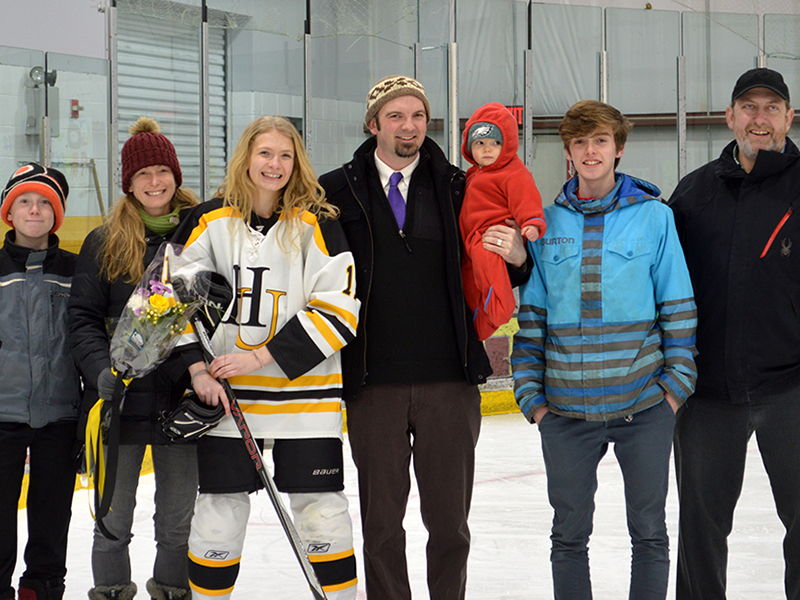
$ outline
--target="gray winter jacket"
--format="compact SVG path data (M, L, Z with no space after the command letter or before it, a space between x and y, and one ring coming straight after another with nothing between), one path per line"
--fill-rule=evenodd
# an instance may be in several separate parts
M80 401L80 387L78 373L71 355L67 332L67 308L76 256L58 247L58 238L51 234L47 250L37 251L17 245L14 230L7 232L3 247L0 251L0 422L25 423L35 429L60 420L77 420Z

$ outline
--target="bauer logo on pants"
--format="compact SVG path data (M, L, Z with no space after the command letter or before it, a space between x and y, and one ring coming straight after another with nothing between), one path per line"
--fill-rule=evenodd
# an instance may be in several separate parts
M311 476L318 476L337 475L341 471L337 468L330 469L314 469Z

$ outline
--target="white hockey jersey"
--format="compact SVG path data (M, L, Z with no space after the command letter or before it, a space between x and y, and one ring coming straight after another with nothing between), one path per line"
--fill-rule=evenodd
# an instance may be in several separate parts
M355 337L360 304L355 295L355 272L354 261L338 221L318 218L310 212L302 213L294 249L289 246L284 231L286 221L283 215L259 220L255 214L249 227L234 208L223 207L222 200L214 199L197 207L190 215L194 227L185 245L184 254L200 268L215 271L225 276L233 287L235 297L230 316L215 331L211 342L216 354L245 353L265 345L276 360L251 374L228 379L255 438L291 438L342 437L342 411L341 404L342 370L339 350ZM239 437L232 418L228 416L209 435ZM182 342L196 341L195 333L188 332Z

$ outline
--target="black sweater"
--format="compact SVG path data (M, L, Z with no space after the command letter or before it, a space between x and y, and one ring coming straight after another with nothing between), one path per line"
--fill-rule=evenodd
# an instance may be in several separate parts
M329 200L341 210L340 221L355 259L357 271L357 296L362 302L357 338L342 350L345 400L354 400L362 384L389 382L403 375L402 357L417 363L402 381L439 381L459 377L473 384L483 383L491 370L488 359L469 319L461 281L461 241L457 222L463 196L464 173L448 162L437 145L427 137L420 150L421 160L411 179L407 229L409 252L389 220L388 204L378 182L373 156L377 142L373 136L356 150L353 161L319 178ZM431 364L421 364L417 355L430 356L429 349L448 347L439 354L440 368L426 372ZM396 298L398 281L392 282L396 258L403 258L397 273L414 289ZM431 260L425 268L417 270L420 280L415 282L414 262ZM429 297L424 294L425 287L436 277L440 277ZM378 375L370 376L367 365L378 369ZM419 192L427 196L427 201L416 203ZM381 313L380 318L372 316L373 305ZM412 302L407 311L403 305L404 300ZM437 257L425 257L426 252L435 252Z

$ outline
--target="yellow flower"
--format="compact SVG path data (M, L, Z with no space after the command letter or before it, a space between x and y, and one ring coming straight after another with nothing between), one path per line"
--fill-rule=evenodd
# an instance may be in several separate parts
M151 308L157 312L157 314L161 315L173 305L175 301L174 298L166 298L159 294L155 294L150 297L150 302ZM173 302L170 305L170 299Z

